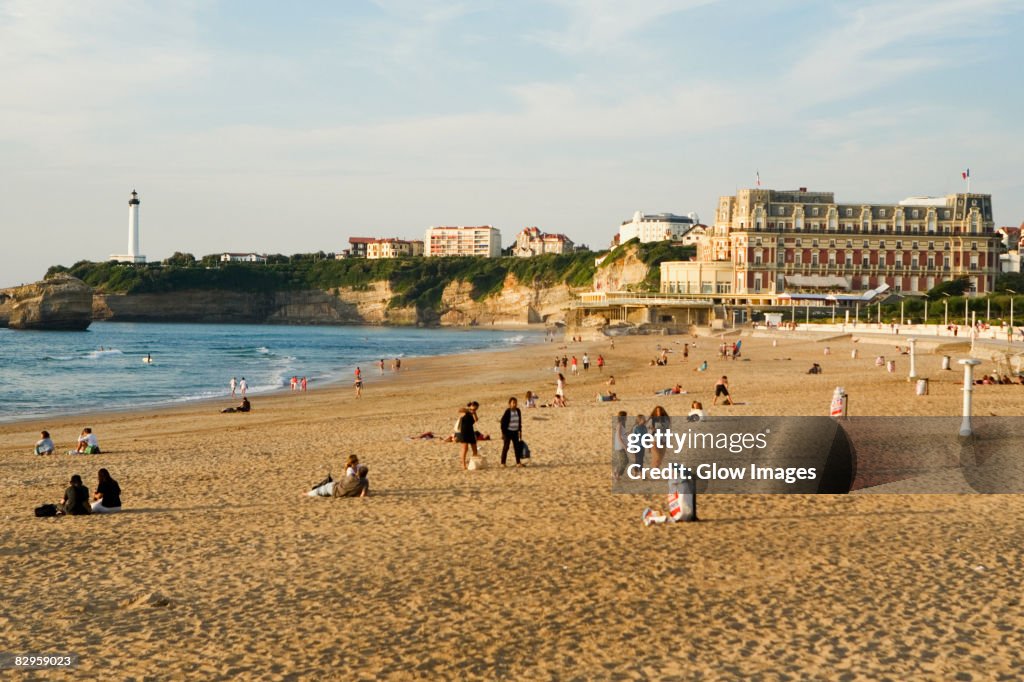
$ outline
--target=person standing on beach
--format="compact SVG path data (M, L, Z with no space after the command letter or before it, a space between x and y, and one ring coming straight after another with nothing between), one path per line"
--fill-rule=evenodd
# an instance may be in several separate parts
M294 392L298 390L298 378L297 376L293 376L290 380L290 387L292 392Z
M646 425L646 418L643 414L638 414L634 425L631 432L635 437L635 441L637 444L638 450L635 455L635 462L639 467L643 468L645 450L641 444L643 436L648 433Z
M242 377L238 385L241 396L245 397L248 387L245 377Z
M357 374L354 381L355 394L355 398L361 398L363 385L363 381L360 375Z
M605 363L603 356L599 354L596 361L597 367L600 373L603 373L603 368Z
M628 413L625 411L619 411L615 421L613 435L613 480L618 480L625 472L628 465L628 459L626 451L626 443L627 439L626 428L626 424Z
M354 375L356 379L361 379L361 369L358 365L354 370Z
M684 361L688 360L689 350L689 343L684 343L683 355Z
M500 459L501 466L506 467L508 448L511 444L517 467L521 465L522 414L515 397L511 397L508 402L508 406L500 420L503 443Z
M476 439L475 416L468 407L462 407L459 410L453 433L454 441L460 444L460 458L462 469L467 471L468 467L468 453L471 448L472 456L477 458L478 452Z
M235 397L237 385L237 381L235 377L232 377L229 383L231 397Z
M303 376L300 383L301 385L301 391L306 393L308 385L307 377Z
M671 423L668 413L663 407L659 405L654 408L648 421L651 433L666 433L670 431ZM651 448L652 459L651 466L658 469L661 466L665 451L664 447L655 446Z
M583 370L586 372L589 370L590 360L589 355L585 352L582 357Z
M734 404L731 398L728 388L728 381L727 376L723 375L715 384L715 395L713 399L712 405L717 405L717 401L720 396L724 397L723 405L732 405Z
M385 371L385 362L383 358L381 358L378 363L379 373L382 377L384 375Z
M556 384L556 390L554 402L554 405L561 407L566 407L567 405L565 398L565 378L563 374L559 372Z
M578 376L578 362L576 356L574 355L571 360L571 371L573 376Z

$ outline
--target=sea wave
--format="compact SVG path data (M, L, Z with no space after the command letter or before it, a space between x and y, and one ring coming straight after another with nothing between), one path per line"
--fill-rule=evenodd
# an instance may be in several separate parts
M118 355L123 355L122 351L118 349L106 349L102 350L97 350L87 353L85 357L89 359L98 359Z

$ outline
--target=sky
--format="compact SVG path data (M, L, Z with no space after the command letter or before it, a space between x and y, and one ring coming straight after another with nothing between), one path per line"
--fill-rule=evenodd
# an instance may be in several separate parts
M891 202L913 195L942 195L966 189L960 173L970 167L972 191L992 193L996 226L1024 222L1023 138L1019 124L1024 96L1019 41L1024 23L1024 3L1014 0L646 0L638 4L600 0L396 0L284 3L264 1L0 0L0 287L38 280L51 265L103 259L127 250L127 201L133 187L140 193L141 250L152 262L180 250L198 255L228 251L283 253L342 250L350 236L421 238L429 225L495 225L508 245L525 225L566 234L576 242L603 249L634 211L695 213L710 224L718 197L754 185L757 172L764 188L835 191L837 200Z

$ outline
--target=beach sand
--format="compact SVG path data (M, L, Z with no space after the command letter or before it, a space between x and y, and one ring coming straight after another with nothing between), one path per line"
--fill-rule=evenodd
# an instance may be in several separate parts
M24 679L304 679L727 679L757 675L772 679L1016 679L1024 667L1024 608L1021 603L1024 497L1011 495L710 495L700 498L701 523L643 528L640 511L665 497L610 494L610 417L620 409L647 414L659 403L672 415L684 415L692 399L702 400L712 415L826 415L834 387L845 386L853 415L957 415L961 407L961 370L941 372L937 354L920 357L919 373L932 379L930 395L918 397L906 379L907 356L897 356L896 374L874 367L874 356L895 346L860 344L860 359L850 359L851 340L812 341L782 334L776 348L769 339L744 337L742 360L717 360L717 339L699 338L686 363L674 352L667 367L648 367L659 343L681 350L682 336L640 337L569 345L541 344L507 351L407 361L400 375L382 382L369 370L362 400L346 386L254 399L251 414L218 414L221 403L0 425L0 578L0 653L76 654L82 658L75 672L39 671ZM609 366L568 379L569 408L524 409L524 435L534 454L529 468L498 468L499 440L480 445L489 467L473 473L460 471L456 445L404 440L423 431L448 434L460 405L479 400L482 430L500 438L498 422L508 397L533 389L549 402L554 388L553 356L603 353ZM36 519L34 506L58 501L71 474L79 473L93 490L98 467L106 467L121 484L126 510L119 515ZM338 477L350 452L370 466L371 498L314 500L301 495L329 471ZM1024 386L988 386L975 391L976 414L1024 416ZM87 424L98 434L104 455L36 457L29 452L43 427L65 451ZM714 380L726 373L739 406L711 407ZM611 373L622 402L600 404L593 399ZM678 381L688 395L653 396ZM812 362L823 364L824 375L805 375ZM692 371L705 358L709 371Z

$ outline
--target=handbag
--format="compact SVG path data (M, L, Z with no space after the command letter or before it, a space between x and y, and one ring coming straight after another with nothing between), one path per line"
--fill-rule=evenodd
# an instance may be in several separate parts
M57 515L57 506L53 504L43 504L35 509L35 517L53 517Z
M520 441L519 445L520 447L520 459L529 459L531 456L531 452L529 447L525 441Z

